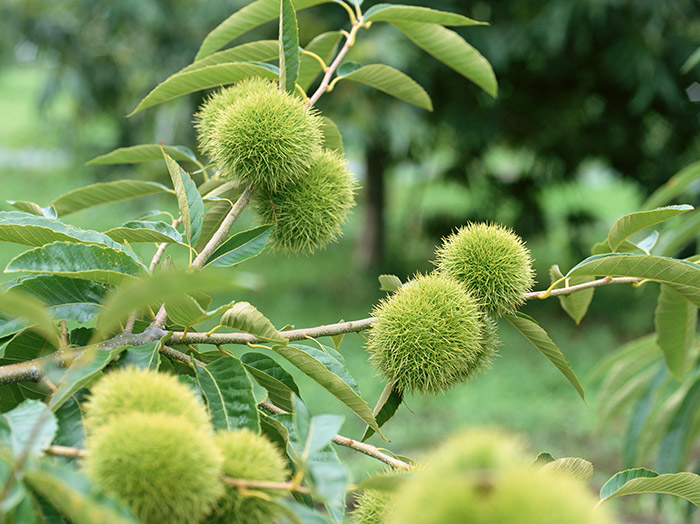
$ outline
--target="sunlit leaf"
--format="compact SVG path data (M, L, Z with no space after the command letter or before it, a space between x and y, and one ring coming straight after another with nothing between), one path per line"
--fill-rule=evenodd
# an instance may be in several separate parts
M342 137L336 124L327 116L322 117L321 129L323 137L323 146L325 149L334 150L343 155L344 153Z
M427 110L432 111L432 103L428 94L421 86L407 75L396 69L386 65L380 64L369 64L361 67L351 72L342 75L338 70L338 77L344 80L352 80L369 86L402 100Z
M112 228L104 233L117 242L139 243L154 243L169 242L182 243L183 240L181 234L169 224L161 221L130 221L116 228Z
M215 266L228 267L233 266L258 255L263 251L274 226L272 225L262 225L249 230L240 232L232 236L219 246L209 258L208 266Z
M325 64L329 64L333 57L339 41L342 35L339 31L329 31L316 36L305 48L306 51L314 53L322 59ZM321 64L313 57L302 53L300 63L299 74L297 82L305 92L322 70Z
M700 477L693 473L686 472L660 475L652 470L640 468L619 472L606 482L601 489L600 495L602 501L621 496L636 494L667 494L676 496L687 500L696 506L700 506Z
M266 62L278 58L279 54L279 45L277 40L262 40L243 44L221 51L214 53L194 62L181 70L178 73L188 72L208 66L236 62Z
M486 23L474 20L458 14L423 7L402 5L386 4L377 4L368 9L364 15L364 21L368 22L391 21L408 21L438 24L450 26L459 26L486 25Z
M653 225L661 223L694 209L691 205L679 205L677 206L669 206L647 211L642 211L628 214L618 219L608 234L608 243L614 253L622 242L637 232Z
M253 335L265 341L274 342L284 344L288 341L277 331L269 320L253 306L247 302L238 302L231 307L221 318L221 324L239 331Z
M590 462L580 458L569 457L565 458L561 458L548 463L543 466L542 470L556 471L567 475L584 482L590 481L593 475L594 469L593 464Z
M97 157L87 162L86 165L97 164L105 165L122 164L131 164L158 161L162 159L161 146L165 149L166 153L171 156L174 160L184 162L192 162L198 165L201 165L192 151L185 146L173 146L154 144L143 144L139 145L119 148L111 152ZM134 181L123 181L126 182L136 182ZM106 184L116 184L114 182ZM154 184L149 182L142 182L145 183Z
M579 325L581 321L586 314L593 298L594 288L589 288L567 295L558 296L559 302L566 313ZM561 283L555 289L567 286L572 286L589 282L595 279L594 277L575 277ZM557 265L550 267L550 277L553 282L563 277Z
M186 235L189 244L194 245L198 238L202 228L204 213L204 207L202 198L197 189L196 185L187 172L180 166L163 150L163 156L165 160L177 198L179 210L182 217Z
M288 92L292 93L295 91L296 81L298 77L300 59L299 52L298 29L295 8L291 0L280 0L281 8L279 30L279 58L280 80L280 87Z
M401 288L403 284L399 278L395 275L387 274L379 275L378 279L380 286L380 290L390 292L396 291Z

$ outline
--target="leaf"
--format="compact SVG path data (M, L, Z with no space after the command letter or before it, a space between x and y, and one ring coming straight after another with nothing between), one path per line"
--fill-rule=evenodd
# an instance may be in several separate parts
M658 469L663 472L676 472L681 468L691 440L694 421L700 406L700 377L692 385L683 398L681 404L673 415L659 447Z
M291 0L280 0L279 49L280 88L291 93L295 92L296 81L298 77L299 67L300 62L298 32L297 20L294 6Z
M14 468L14 461L10 455L5 453L0 453L0 485L2 488L2 496L0 499L0 514L3 518L3 524L13 524L8 521L12 514L22 505L23 501L27 498L28 494L22 483L18 479L19 476ZM25 523L20 521L21 524Z
M55 275L41 275L31 276L9 284L10 288L33 296L40 300L48 313L55 319L73 320L84 323L98 315L101 308L101 304L107 293L107 287L94 281L71 278Z
M343 403L377 433L384 438L374 417L371 410L363 398L359 394L354 380L349 375L341 363L331 356L324 352L315 348L290 345L284 346L276 345L271 349L286 359L305 374L326 389Z
M253 392L253 386L242 364L238 359L230 357L222 357L205 366L196 365L195 369L198 383L206 399L212 422L215 429L224 430L232 430L242 428L248 428L256 432L260 432L260 425L257 408Z
M125 280L143 275L147 270L143 264L137 262L125 252L99 245L61 242L55 242L22 253L11 260L7 266L5 272L45 273L69 277L93 280L110 284L117 284Z
M312 508L310 508L305 505L292 500L284 499L274 499L268 503L280 508L280 512L288 519L291 524L328 524L329 522L323 514L318 512ZM283 523L288 522L284 519Z
M657 337L657 343L663 354L667 365L670 371L679 381L683 381L686 356L696 337L697 317L697 306L689 303L687 299L672 288L661 284L659 296L654 318Z
M261 40L242 44L226 50L214 53L202 59L196 61L179 71L178 73L188 72L208 66L236 62L266 62L278 58L279 54L279 45L277 40Z
M200 237L195 245L195 249L199 252L204 248L213 235L218 229L228 213L231 209L232 205L228 200L215 202L205 214L204 217Z
M40 456L51 444L59 427L54 416L44 403L36 400L26 400L10 411L0 415L0 442L4 442L10 446L14 455L18 459L25 456Z
M393 417L401 404L403 397L403 393L393 388L391 384L388 382L373 411L377 423L380 428L389 420ZM361 439L362 443L374 434L374 430L368 426L365 431Z
M646 424L652 411L657 392L666 379L667 375L667 368L661 365L656 374L636 403L629 418L628 425L623 444L623 464L627 467L631 467L636 462L637 452L640 446L641 438Z
M347 80L351 80L370 86L394 97L412 104L427 110L432 111L432 103L428 94L420 85L407 75L396 69L386 65L380 64L370 64L359 68L349 73L342 72L338 69L338 77Z
M212 266L231 267L256 256L263 251L274 226L272 225L263 225L248 230L237 233L232 236L219 246L212 254L207 265Z
M243 62L211 65L181 73L176 73L157 86L141 100L138 106L127 116L131 116L142 110L190 93L237 82L252 76L258 76L269 79L277 79L278 75L263 65Z
M155 144L144 144L140 145L119 148L109 153L98 156L87 162L86 165L93 165L134 164L162 160L161 146L175 161L192 162L201 166L194 153L187 146L171 146ZM141 182L145 184L156 184L152 182ZM119 181L122 182L134 182L132 181ZM110 182L109 184L115 184L115 182Z
M437 24L393 20L389 22L398 28L413 42L431 55L474 83L495 98L497 94L497 82L492 68L488 61L475 49L463 39L460 35Z
M540 452L537 456L535 460L532 465L541 465L543 466L549 463L554 462L554 458L550 453L546 452Z
M688 58L680 68L680 74L686 74L696 66L700 61L700 47L698 47Z
M31 487L45 498L74 524L92 524L96 523L121 524L139 524L139 520L124 506L117 501L103 494L95 484L69 466L43 461L37 463L34 467L27 469L25 474L27 482Z
M46 306L39 300L21 291L15 290L10 290L0 294L0 312L12 317L23 319L30 325L48 341L56 346L60 346L60 341L57 330L53 320L48 314L46 310Z
M383 274L378 277L381 291L394 292L401 288L403 285L400 279L395 275Z
M161 221L130 221L121 226L106 231L105 234L117 242L126 243L160 243L164 242L168 243L172 242L179 243L183 241L181 234L171 225Z
M141 369L156 370L160 367L160 352L167 338L171 338L169 333L160 340L137 346L129 347L121 356L119 360L120 367L136 367Z
M339 31L329 31L316 36L305 48L306 51L314 53L318 56L327 64L332 60L336 49L342 35ZM303 53L300 58L300 62L299 75L297 81L298 85L305 91L307 90L318 75L322 70L321 64L313 57Z
M590 288L575 292L569 295L558 296L559 301L562 308L578 325L586 314L593 298L594 288ZM595 277L576 277L563 282L555 288L577 285L593 281ZM550 277L552 282L556 281L563 277L557 265L550 267Z
M548 463L543 466L542 470L556 471L561 472L572 477L572 478L586 482L590 481L593 475L594 470L592 462L579 458L568 457L566 458L561 458Z
M700 161L697 161L683 168L675 174L663 185L656 190L647 200L643 205L643 209L653 209L666 204L685 191L700 175Z
M631 277L649 280L670 285L694 304L700 306L700 266L691 262L664 257L650 255L616 254L598 255L587 258L569 271L567 277L580 276L596 276Z
M238 302L231 307L221 318L221 325L233 328L233 329L256 336L262 340L284 344L288 342L274 327L270 321L248 302Z
M280 13L280 7L279 0L256 0L233 14L208 34L205 38L194 60L199 60L220 49L237 37L254 28L278 17ZM294 7L299 10L330 1L328 0L295 0Z
M653 225L661 223L694 209L691 205L679 205L677 206L669 206L647 211L642 211L628 214L618 219L611 229L607 237L608 243L614 253L622 242L637 232Z
M294 408L293 411L293 418L296 434L299 440L294 445L295 450L301 462L305 462L307 458L311 456L329 445L335 435L339 432L343 422L343 417L336 415L322 415L311 417L306 407L299 397L295 395L292 400Z
M187 172L180 166L163 150L163 156L165 160L177 198L179 210L182 217L187 239L190 246L195 244L201 232L204 214L204 207L202 198L197 189L196 185Z
M241 356L241 361L250 374L256 379L256 381L268 391L270 401L277 406L286 411L292 411L293 407L291 399L294 394L299 395L299 390L292 376L273 359L261 353L254 352L246 353Z
M377 4L368 9L364 15L364 22L397 21L406 21L419 22L452 26L489 25L484 22L474 20L455 13L451 13L422 7L401 5L385 4Z
M165 306L169 321L172 324L187 327L195 325L217 316L229 309L234 302L227 303L211 311L206 311L191 295L179 295L170 298L164 301Z
M323 142L322 146L326 149L336 151L342 155L344 154L342 137L337 126L330 118L323 116L321 122L321 129L323 138Z
M700 506L700 477L693 473L685 472L660 475L654 471L643 468L637 468L620 472L606 482L601 489L601 502L617 497L627 495L648 493L673 495L687 500L696 506Z
M547 334L534 319L524 314L518 312L514 315L505 315L505 318L547 358L564 376L571 384L583 400L585 400L584 391L578 379L564 356Z
M43 217L55 219L57 216L56 210L51 206L43 208L34 202L7 200L7 203L20 211Z
M78 399L81 394L78 394L71 397L65 402L60 407L55 413L58 424L58 431L53 444L60 445L71 447L83 447L85 438L83 427L83 421L80 403Z

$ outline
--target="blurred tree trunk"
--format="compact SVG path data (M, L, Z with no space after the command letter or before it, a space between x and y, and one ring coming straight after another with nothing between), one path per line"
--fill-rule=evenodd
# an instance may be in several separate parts
M385 189L384 172L389 160L386 148L382 140L378 138L377 140L372 140L366 152L365 218L359 245L357 249L357 260L361 267L368 270L378 269L382 266L384 257L385 227L384 207L385 203Z

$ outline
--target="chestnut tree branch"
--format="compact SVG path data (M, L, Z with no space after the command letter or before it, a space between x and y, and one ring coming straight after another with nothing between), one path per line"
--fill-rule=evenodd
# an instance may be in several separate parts
M290 491L305 494L309 494L311 493L309 489L302 486L294 486L291 481L285 482L277 482L241 479L225 476L221 476L220 479L225 483L238 488L249 489L264 489Z

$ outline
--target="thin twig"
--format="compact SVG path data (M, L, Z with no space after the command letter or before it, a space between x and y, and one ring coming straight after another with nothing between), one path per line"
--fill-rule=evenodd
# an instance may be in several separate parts
M642 280L638 278L628 277L605 277L600 279L585 283L551 290L548 295L546 290L533 292L524 294L525 299L528 300L540 298L547 298L550 296L560 296L569 295L582 290L599 287L612 284L635 284Z
M295 492L303 494L310 494L311 492L308 488L301 486L294 486L292 482L277 482L241 479L225 476L221 476L220 479L225 483L239 488L250 489L262 489L279 490Z
M87 452L83 449L76 448L64 446L52 445L47 448L45 452L50 455L55 456L69 458L84 458Z

